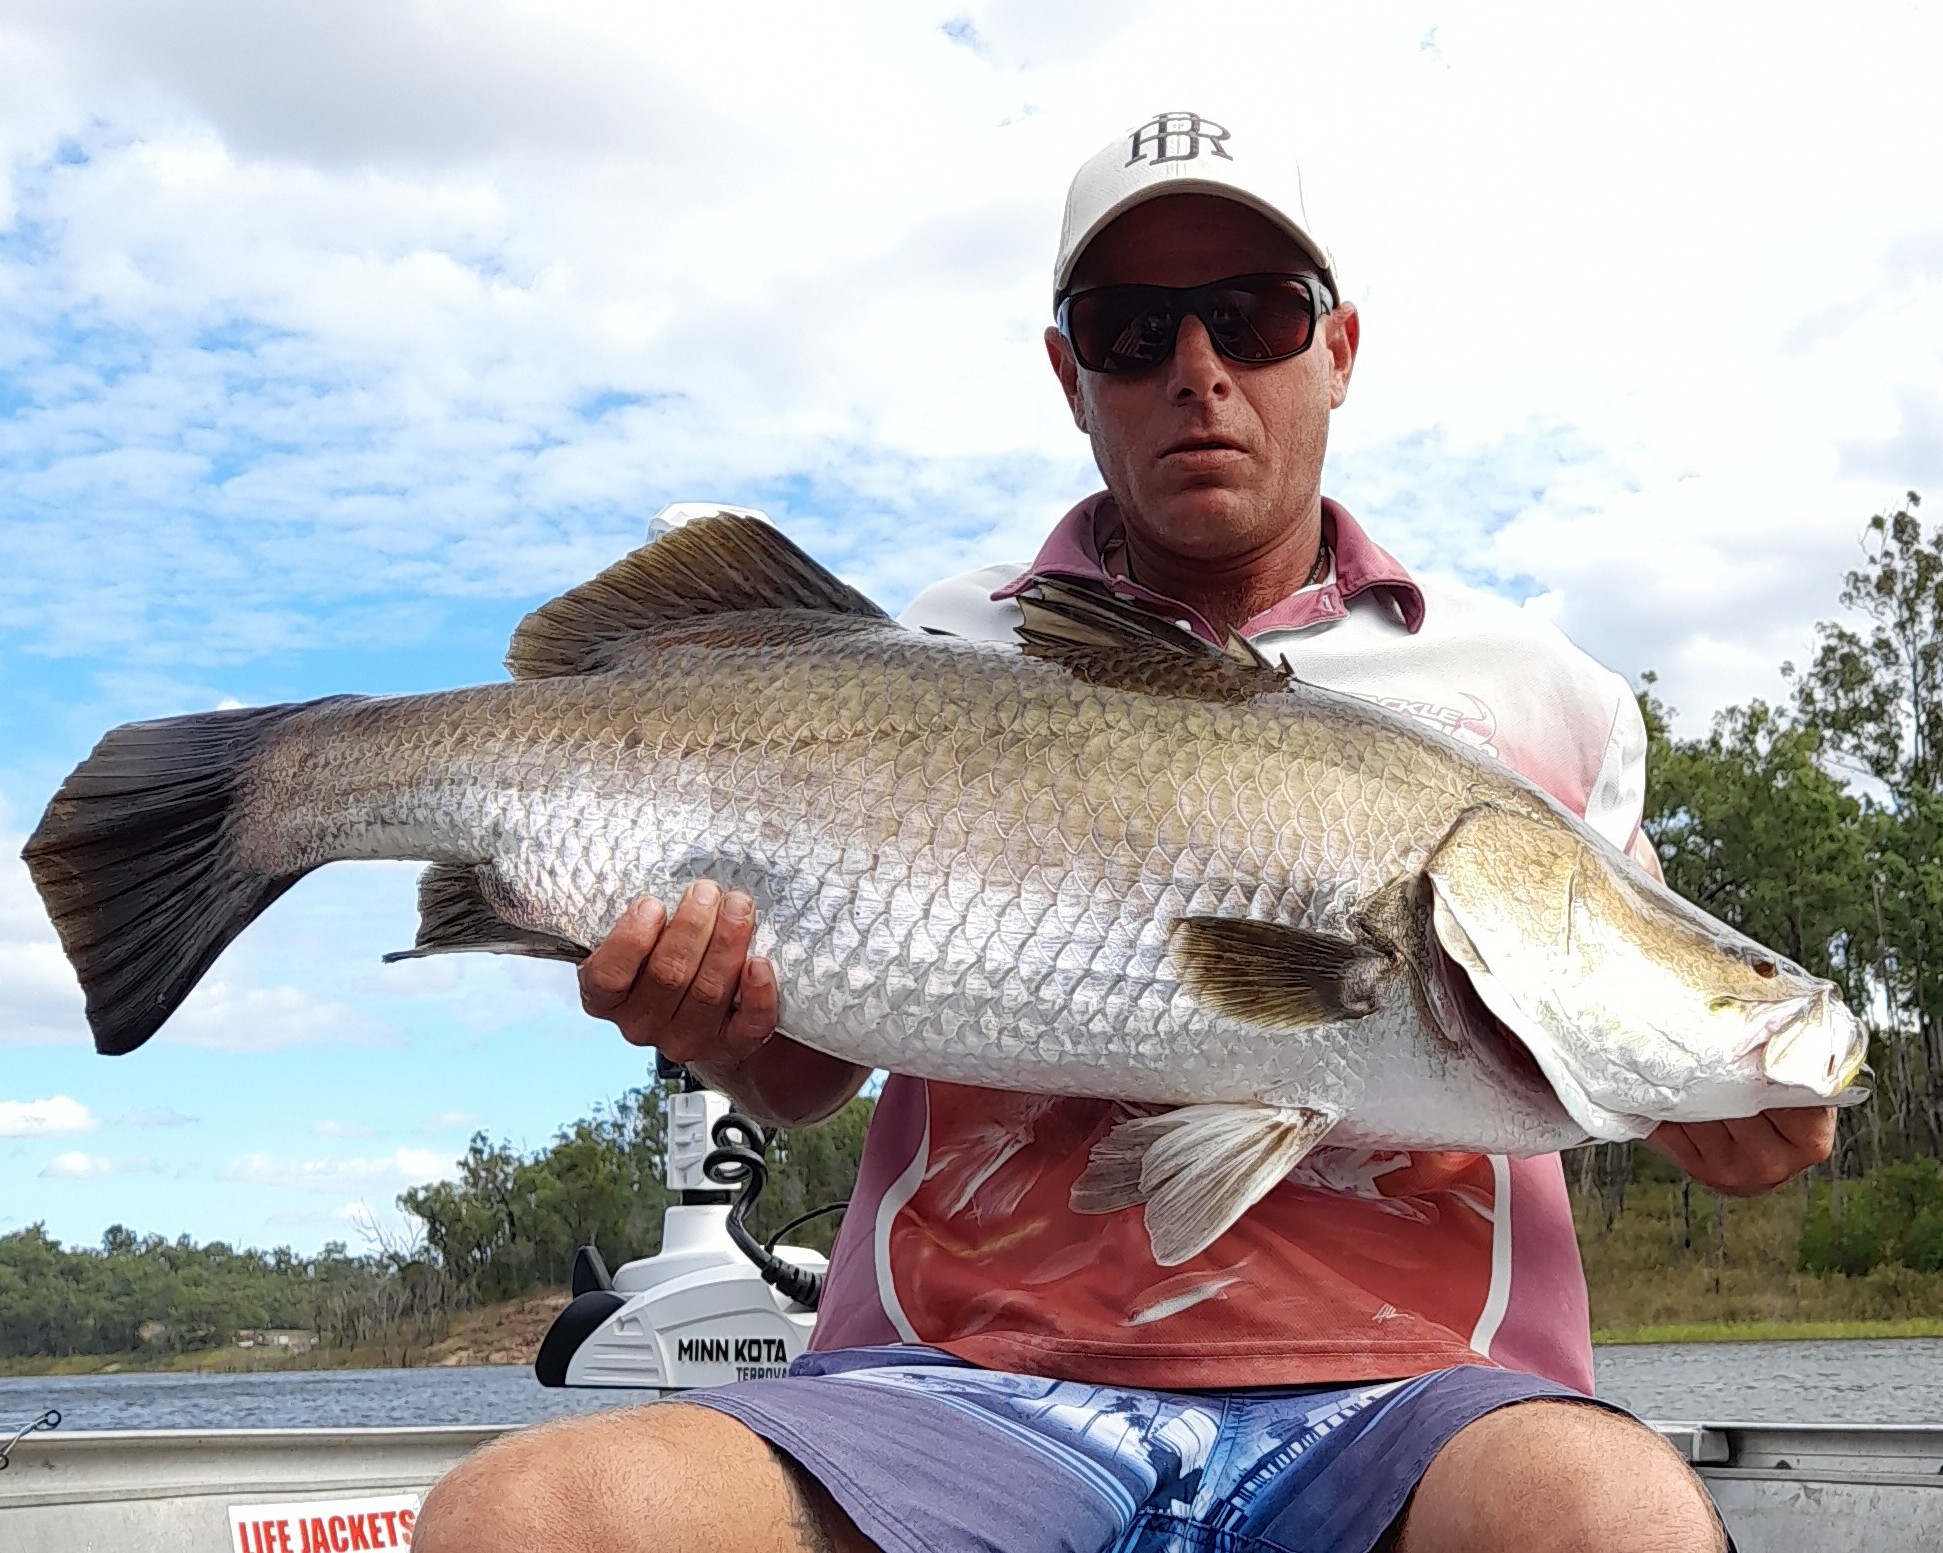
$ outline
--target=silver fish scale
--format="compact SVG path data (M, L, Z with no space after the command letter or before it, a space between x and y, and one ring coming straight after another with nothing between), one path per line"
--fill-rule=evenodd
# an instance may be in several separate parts
M245 843L262 867L284 873L351 856L492 864L521 924L594 944L639 895L669 899L700 876L751 892L759 907L757 949L775 962L787 1031L807 1044L872 1066L975 1085L1174 1103L1265 1098L1332 1105L1387 1141L1418 1147L1540 1147L1557 1117L1537 1114L1488 1064L1427 1034L1398 978L1375 1016L1335 1026L1281 1031L1219 1015L1179 981L1168 949L1171 924L1184 915L1246 917L1333 933L1382 884L1417 867L1464 807L1517 781L1479 756L1347 698L1303 688L1237 705L1095 685L1010 649L876 629L753 642L745 625L716 639L691 631L657 655L650 640L623 674L536 680L423 696L323 704L288 723L253 770Z

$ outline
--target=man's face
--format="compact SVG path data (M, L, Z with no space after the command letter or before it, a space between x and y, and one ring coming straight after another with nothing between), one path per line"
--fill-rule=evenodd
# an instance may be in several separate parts
M1090 438L1097 463L1129 524L1145 541L1184 557L1216 563L1243 559L1316 511L1329 412L1345 398L1359 333L1354 308L1345 303L1321 321L1317 338L1301 356L1256 366L1218 356L1198 318L1183 319L1173 357L1149 373L1103 375L1081 369L1057 330L1047 330L1046 344L1077 424ZM1073 277L1072 290L1125 282L1189 287L1249 272L1310 272L1314 267L1294 241L1253 210L1216 196L1185 194L1154 198L1118 218L1089 244Z

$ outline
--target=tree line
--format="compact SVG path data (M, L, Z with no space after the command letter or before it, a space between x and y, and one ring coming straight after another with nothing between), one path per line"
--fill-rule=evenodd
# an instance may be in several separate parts
M36 1225L0 1237L0 1359L146 1351L162 1356L225 1346L248 1329L296 1329L351 1341L357 1336L357 1315L381 1289L402 1288L409 1282L407 1259L377 1253L353 1255L338 1243L309 1258L283 1248L265 1251L136 1234L121 1226L110 1227L97 1248L67 1248Z
M413 1188L399 1198L413 1231L400 1245L378 1237L362 1252L334 1242L310 1258L283 1248L262 1252L110 1229L97 1247L65 1247L37 1225L0 1237L0 1359L139 1353L161 1356L226 1347L251 1328L314 1331L326 1345L405 1363L417 1349L442 1339L453 1316L463 1310L567 1283L578 1246L596 1244L610 1268L658 1250L667 1191L662 1179L665 1121L659 1087L633 1090L529 1154L476 1134L459 1166L457 1180ZM748 1221L762 1239L798 1214L848 1197L873 1102L860 1098L822 1126L779 1135L771 1144L769 1185ZM790 1231L789 1242L828 1251L838 1221L832 1215Z

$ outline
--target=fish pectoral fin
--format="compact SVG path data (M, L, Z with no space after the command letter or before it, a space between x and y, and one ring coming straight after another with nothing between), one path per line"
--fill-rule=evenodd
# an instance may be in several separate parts
M597 576L529 614L514 632L505 665L517 679L598 673L613 667L616 653L646 633L712 616L781 611L856 617L889 624L889 617L870 600L823 567L772 526L756 518L723 513L694 520L633 551Z
M1017 631L1027 655L1058 664L1089 683L1156 695L1229 702L1287 690L1293 680L1286 670L1270 664L1253 646L1231 631L1224 645L1213 644L1168 619L1120 597L1096 583L1049 576L1036 581L1017 597L1024 617Z
M1379 1008L1378 982L1392 967L1392 957L1366 943L1249 919L1191 915L1175 922L1170 946L1183 984L1222 1014L1248 1022L1280 1027L1326 1024L1368 1016Z
M385 963L459 952L494 952L577 962L586 959L589 949L569 939L509 922L492 899L496 876L489 864L435 864L422 873L418 890L420 923L413 949L385 954Z
M1162 1266L1177 1266L1204 1251L1296 1166L1340 1118L1333 1111L1303 1107L1211 1102L1122 1121L1094 1145L1088 1166L1072 1188L1069 1202L1076 1213L1106 1214L1144 1203L1146 1225L1155 1261Z

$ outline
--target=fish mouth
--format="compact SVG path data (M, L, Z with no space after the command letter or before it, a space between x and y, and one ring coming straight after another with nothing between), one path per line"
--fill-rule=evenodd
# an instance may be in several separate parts
M1832 999L1832 988L1825 987L1779 1006L1764 1023L1761 1062L1763 1075L1776 1084L1808 1090L1825 1098L1843 1093L1866 1067L1867 1033L1844 1005Z

